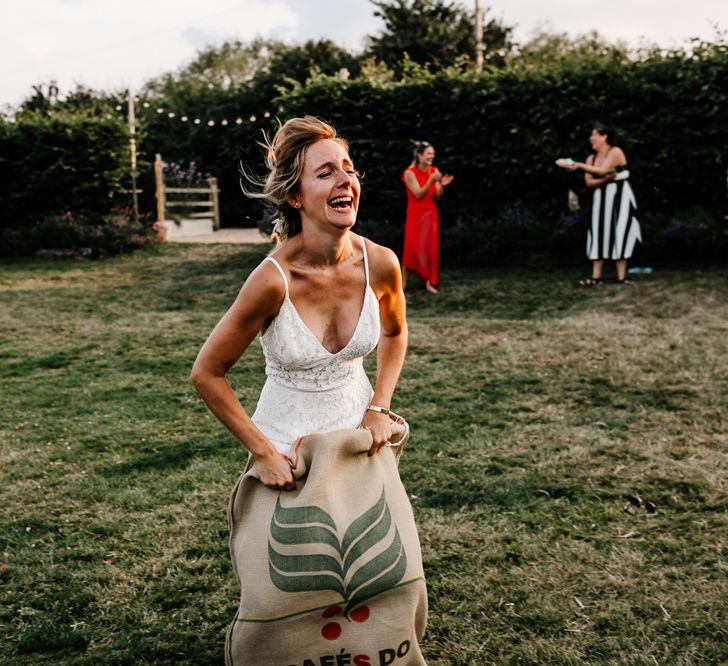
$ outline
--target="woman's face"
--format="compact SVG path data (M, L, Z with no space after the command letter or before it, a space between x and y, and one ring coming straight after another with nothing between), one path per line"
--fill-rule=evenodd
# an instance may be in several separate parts
M316 224L331 225L341 229L351 228L355 224L360 194L360 184L350 157L346 149L337 141L330 139L321 139L307 148L298 195L289 200L290 205L300 204L302 223L311 222Z
M593 129L590 138L590 142L592 149L596 151L601 147L607 144L608 135L603 135L599 133L597 129Z
M427 146L423 152L418 155L418 165L423 166L432 166L435 156L435 149L431 146Z

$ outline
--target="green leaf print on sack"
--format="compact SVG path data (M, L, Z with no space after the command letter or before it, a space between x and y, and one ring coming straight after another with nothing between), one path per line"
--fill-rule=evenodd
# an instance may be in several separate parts
M392 530L392 520L383 489L379 500L351 523L340 541L335 523L326 511L318 507L282 507L279 495L271 522L268 548L270 573L273 584L282 591L295 592L330 590L337 592L346 604L344 615L348 618L351 610L358 604L396 585L404 576L408 564L397 526ZM313 544L321 546L315 554L307 553L294 554L292 546L307 546ZM383 544L392 531L391 541L384 549L372 556L376 546ZM285 554L280 549L292 554Z

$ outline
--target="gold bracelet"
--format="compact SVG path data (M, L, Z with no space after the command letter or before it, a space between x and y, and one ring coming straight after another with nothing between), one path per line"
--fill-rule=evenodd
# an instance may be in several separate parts
M366 409L370 411L381 413L385 415L389 415L390 413L390 409L375 405L369 404Z

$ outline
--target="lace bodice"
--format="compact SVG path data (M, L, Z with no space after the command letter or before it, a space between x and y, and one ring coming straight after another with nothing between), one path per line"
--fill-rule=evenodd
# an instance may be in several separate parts
M267 380L263 388L252 420L283 454L301 436L311 433L358 427L372 394L372 389L363 367L363 357L375 349L380 333L378 302L369 282L369 270L365 242L362 238L366 284L364 298L359 318L349 342L337 354L328 351L303 321L290 298L286 273L280 263L270 256L265 259L275 265L284 280L285 296L278 313L260 339L266 361Z

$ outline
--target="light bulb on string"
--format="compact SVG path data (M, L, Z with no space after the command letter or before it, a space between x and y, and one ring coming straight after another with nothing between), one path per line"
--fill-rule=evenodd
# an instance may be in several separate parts
M270 118L270 114L271 115L269 111L265 111L264 114L263 114L266 119Z
M170 112L167 114L169 118L174 118L176 114L174 112Z
M215 125L215 121L213 120L209 120L207 123L207 125L211 127Z
M249 119L251 123L257 122L256 121L257 119L255 115L251 115Z
M188 120L188 116L184 115L180 117L180 120L183 122L187 122Z
M164 109L162 108L157 108L157 110L156 110L158 114L160 114L164 113Z
M228 121L227 119L223 119L220 124L224 126L226 126L228 125Z
M199 125L201 122L202 121L198 118L197 118L195 119L194 120L194 124Z
M120 105L116 105L115 108L116 111L120 111L122 110L122 106Z
M145 108L149 108L150 107L150 103L148 102L144 102L142 106Z
M242 118L237 117L235 121L238 125L242 124L243 122Z

